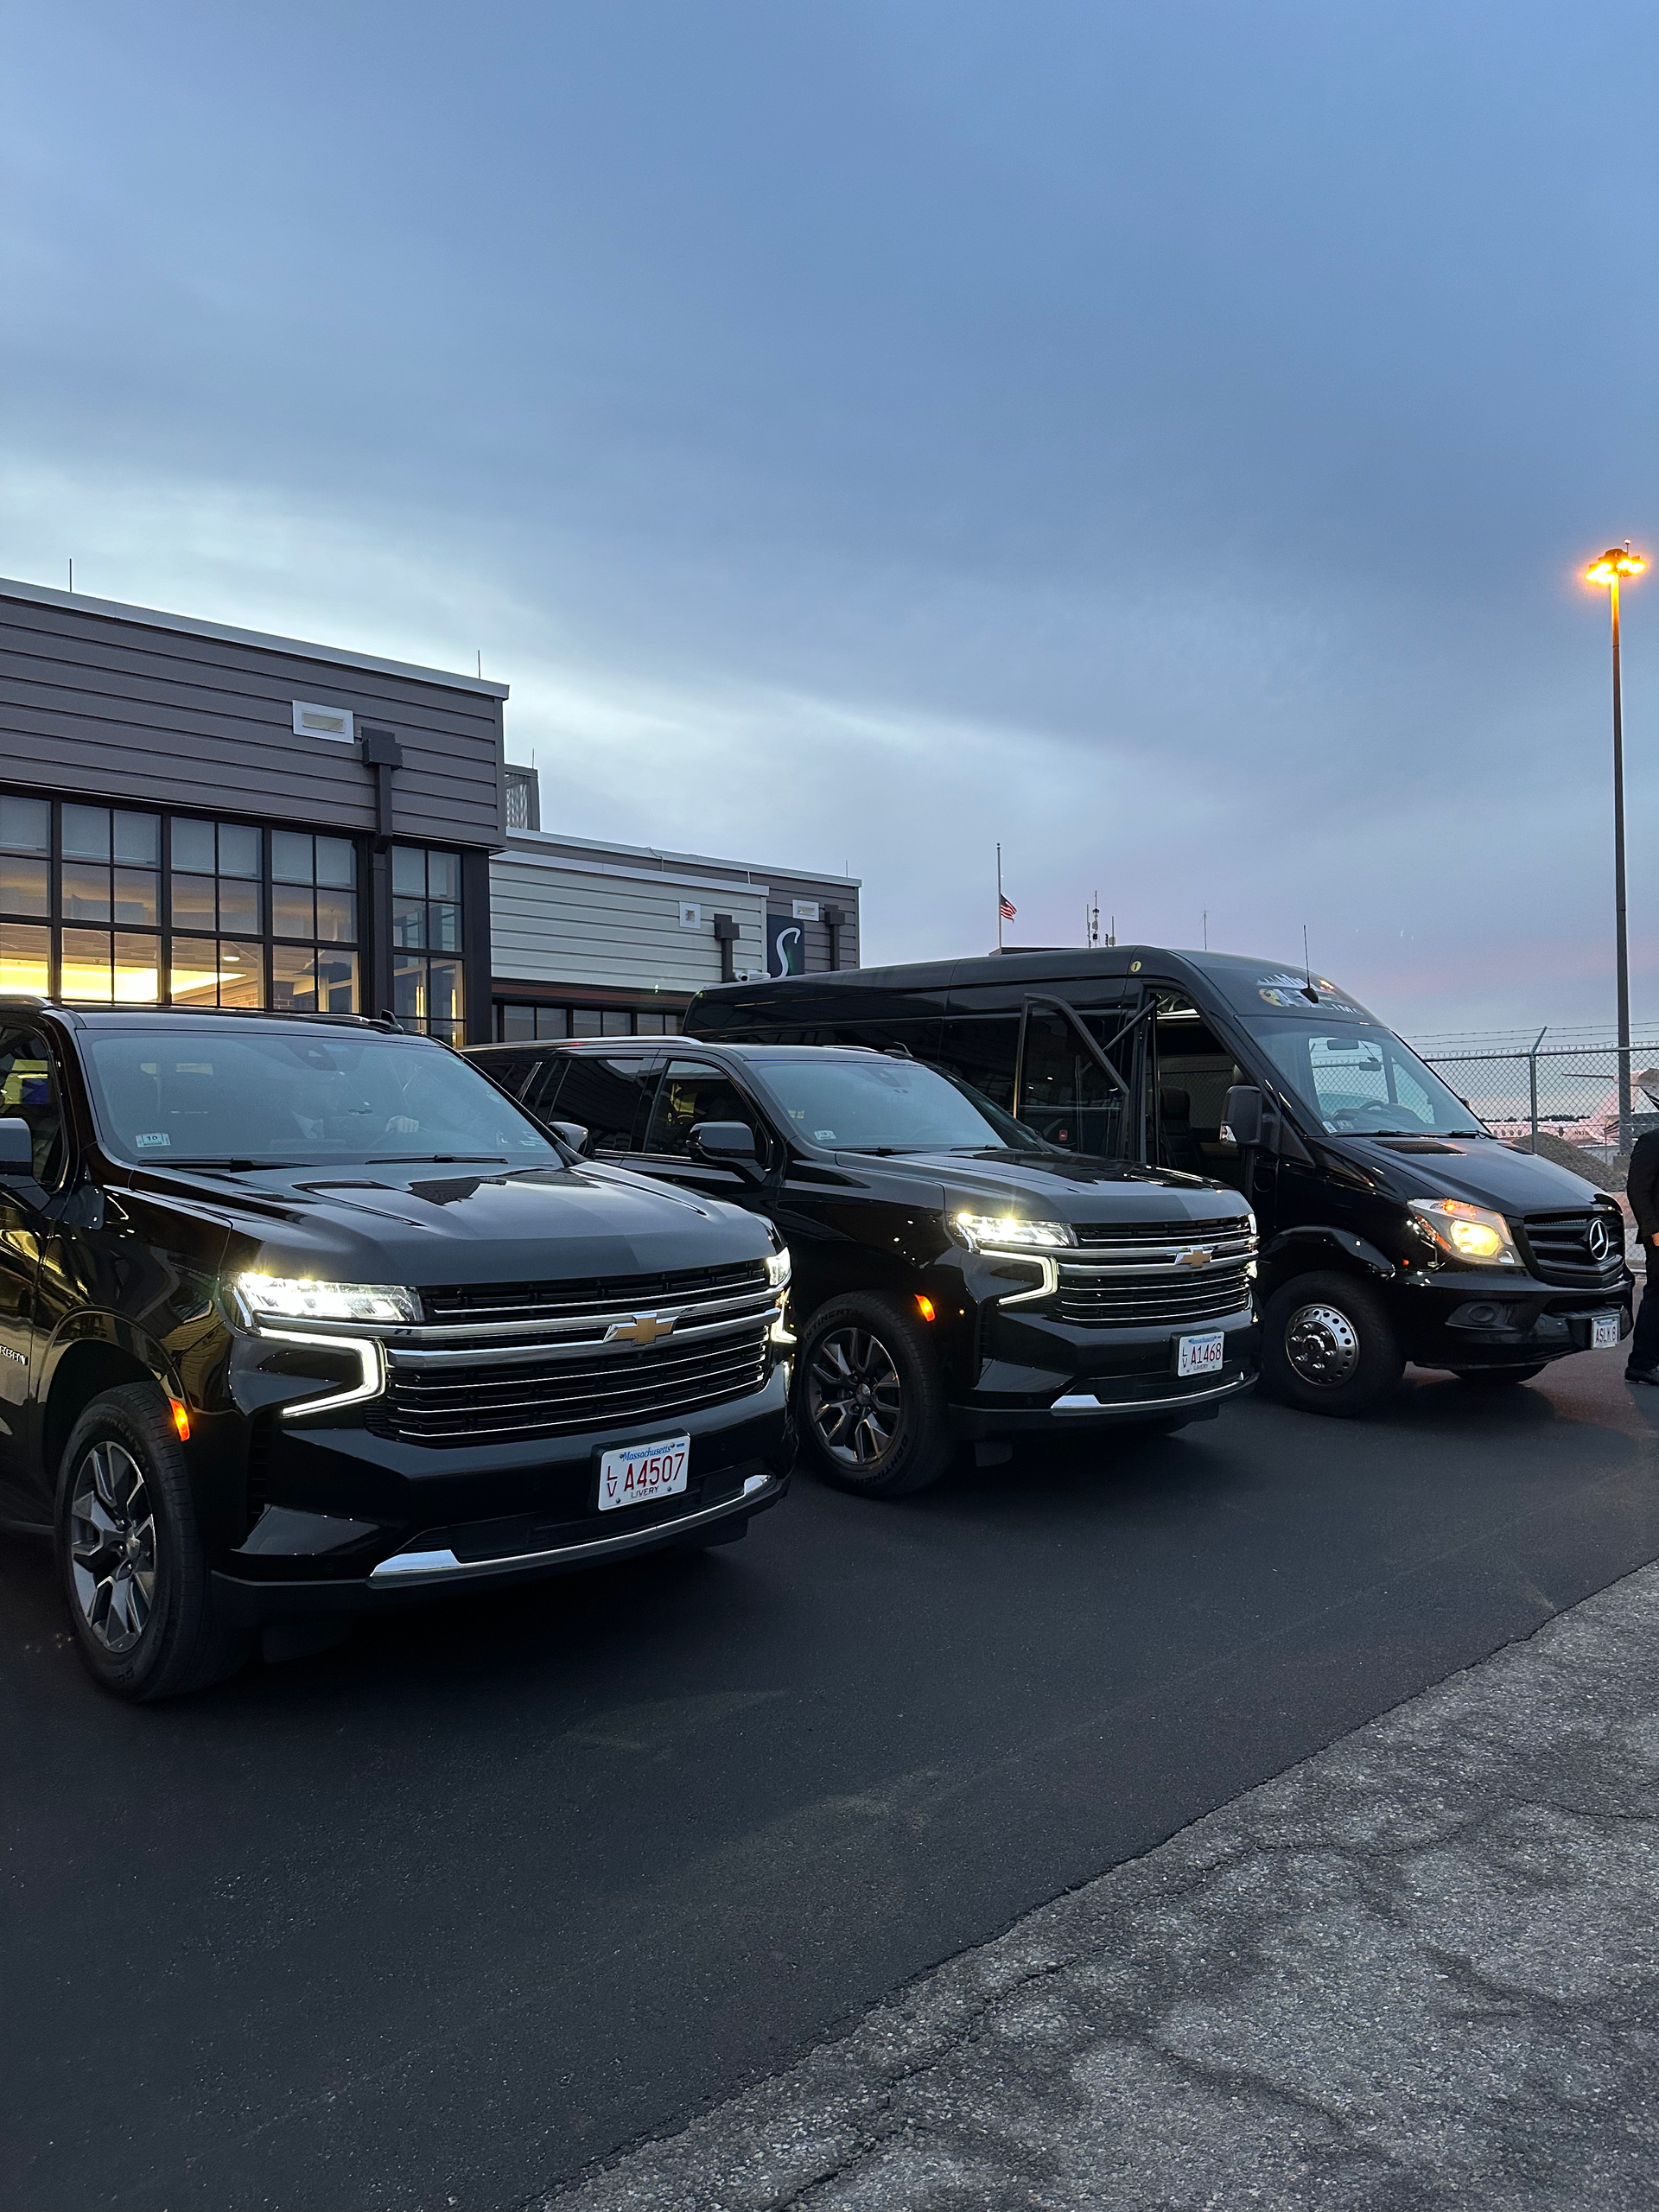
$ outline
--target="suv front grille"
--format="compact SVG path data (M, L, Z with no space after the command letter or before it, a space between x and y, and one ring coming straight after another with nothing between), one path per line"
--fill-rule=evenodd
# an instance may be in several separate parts
M389 1388L367 1418L370 1427L413 1443L437 1446L499 1442L594 1431L664 1427L686 1414L756 1391L765 1384L771 1369L770 1332L779 1307L764 1260L721 1267L638 1276L421 1290L425 1325L385 1332Z
M1090 1224L1077 1230L1088 1257L1063 1257L1059 1264L1060 1319L1074 1325L1101 1327L1178 1326L1222 1319L1250 1309L1253 1300L1253 1265L1256 1246L1247 1216L1206 1223Z
M1522 1222L1522 1242L1534 1274L1540 1281L1570 1287L1598 1290L1616 1284L1622 1274L1624 1254L1624 1227L1622 1217L1604 1207L1527 1215ZM1599 1220L1605 1224L1612 1245L1605 1261L1593 1257L1587 1241L1592 1224Z

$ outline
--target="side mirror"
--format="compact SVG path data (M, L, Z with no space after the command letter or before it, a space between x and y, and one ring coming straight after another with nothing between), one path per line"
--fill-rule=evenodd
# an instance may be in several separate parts
M1219 1135L1223 1141L1230 1141L1242 1148L1261 1145L1263 1137L1264 1104L1262 1090L1255 1085L1239 1085L1230 1088L1226 1095Z
M0 1180L34 1179L33 1136L29 1122L18 1117L0 1118Z
M548 1126L571 1148L582 1156L588 1156L591 1141L590 1132L586 1126L566 1121L553 1121Z
M755 1135L747 1123L737 1122L709 1122L695 1124L689 1135L688 1149L692 1158L709 1165L726 1167L753 1178L759 1173L759 1157Z

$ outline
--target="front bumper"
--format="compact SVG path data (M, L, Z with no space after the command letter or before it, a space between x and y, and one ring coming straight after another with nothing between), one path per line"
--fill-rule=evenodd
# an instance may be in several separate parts
M1627 1271L1602 1288L1567 1289L1546 1284L1530 1276L1495 1285L1489 1272L1439 1270L1408 1285L1402 1283L1398 1305L1405 1356L1416 1365L1456 1370L1544 1363L1591 1348L1593 1317L1617 1313L1621 1340L1631 1332L1634 1281Z
M227 1617L251 1625L312 1613L371 1610L442 1586L509 1584L685 1542L729 1540L785 1494L791 1449L787 1426L788 1368L779 1363L758 1392L658 1423L654 1433L690 1435L690 1483L686 1493L616 1512L599 1512L594 1502L600 1453L644 1441L638 1422L612 1430L464 1448L430 1449L383 1435L352 1419L268 1424L258 1443L259 1488L244 1541L215 1560L214 1583Z
M957 1395L950 1408L952 1435L968 1441L1035 1430L1109 1426L1173 1415L1195 1420L1214 1417L1226 1401L1247 1394L1258 1378L1261 1331L1255 1314L1248 1309L1218 1319L1180 1325L1089 1327L1071 1325L1027 1309L1017 1314L998 1310L987 1319L987 1351L972 1389ZM1222 1367L1206 1374L1182 1378L1178 1372L1178 1345L1182 1336L1217 1334L1224 1336Z

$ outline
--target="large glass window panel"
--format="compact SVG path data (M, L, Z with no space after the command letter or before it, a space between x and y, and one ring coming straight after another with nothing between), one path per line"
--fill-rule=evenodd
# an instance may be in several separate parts
M571 1034L576 1038L596 1037L601 1033L601 1015L599 1009L588 1007L578 1007L572 1010L571 1020Z
M459 908L453 904L432 902L427 906L427 943L434 950L455 951L460 949L460 928Z
M429 850L427 855L427 895L432 899L455 902L460 897L460 867L458 855Z
M0 993L46 995L49 988L50 933L47 927L0 921Z
M174 1004L215 1005L218 1001L219 963L216 940L175 935L172 939L169 970L169 995Z
M564 1039L569 1034L569 1017L567 1010L561 1007L539 1007L535 1010L535 1034L537 1039Z
M129 812L117 810L113 816L113 857L117 862L148 868L157 868L160 859L160 817L154 814Z
M67 861L62 868L62 914L67 922L107 922L111 920L111 874L109 867Z
M351 840L318 836L315 840L315 879L319 885L347 889L353 888L356 882L355 849Z
M503 1006L500 1011L500 1035L505 1041L529 1041L536 1035L536 1009L528 1006Z
M607 1036L623 1036L632 1033L632 1025L629 1014L626 1010L607 1009L601 1013L601 1034Z
M0 850L49 858L51 849L51 808L48 801L0 795Z
M356 896L352 892L319 889L316 894L316 936L320 941L333 943L353 943L357 938Z
M118 925L149 929L157 927L159 921L159 878L156 871L118 866L113 869L113 918Z
M315 877L314 840L310 834L274 830L271 836L271 874L274 882L309 885Z
M113 995L111 938L110 931L66 927L62 931L60 995L67 1000L111 1003Z
M301 1013L354 1013L358 1007L356 954L279 944L273 949L272 1004L276 1009Z
M463 985L460 962L434 960L429 964L429 1020L434 1033L452 1035L459 1027L462 1014Z
M220 875L247 879L259 877L262 872L261 833L256 827L220 822L218 827L218 868Z
M411 949L423 947L426 942L425 924L426 908L423 901L397 899L393 901L392 943L395 946Z
M211 875L217 871L214 826L212 823L175 818L171 824L172 865L177 869Z
M120 1004L155 1004L160 1002L160 941L157 936L118 931L114 938L114 1000Z
M423 1025L428 1012L426 963L423 958L395 954L392 965L392 1010L400 1023Z
M231 931L252 934L259 932L262 925L261 887L256 882L235 880L221 876L219 884L219 925L221 931Z
M262 1007L265 1004L264 948L254 944L240 944L221 939L219 944L219 1001L221 1007Z
M107 861L110 857L110 809L66 804L62 810L62 849L65 858Z
M394 845L392 854L392 887L396 895L424 899L427 887L426 868L427 856L423 849Z
M319 1011L349 1014L359 1011L358 963L356 952L327 950L319 947L315 962L318 980Z
M174 874L171 886L172 924L175 930L213 931L216 927L215 883L213 877Z
M314 934L314 895L308 883L303 886L284 881L274 882L271 894L273 933L279 938L310 939Z
M0 911L20 914L45 915L49 912L48 862L8 854L0 854Z

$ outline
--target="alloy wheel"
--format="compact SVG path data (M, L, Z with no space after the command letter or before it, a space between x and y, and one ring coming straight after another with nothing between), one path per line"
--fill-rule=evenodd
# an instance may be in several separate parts
M1338 1389L1350 1382L1360 1366L1360 1338L1352 1320L1340 1307L1319 1301L1300 1307L1290 1317L1284 1332L1284 1353L1290 1366L1300 1381L1315 1388Z
M156 1530L143 1471L121 1443L107 1438L92 1446L77 1469L70 1508L70 1550L74 1592L90 1634L111 1656L123 1656L138 1643L151 1613L156 1583Z
M897 1432L902 1410L902 1385L895 1363L882 1339L868 1330L848 1325L828 1332L815 1347L808 1376L808 1411L819 1440L836 1460L854 1469L868 1470L887 1454Z

